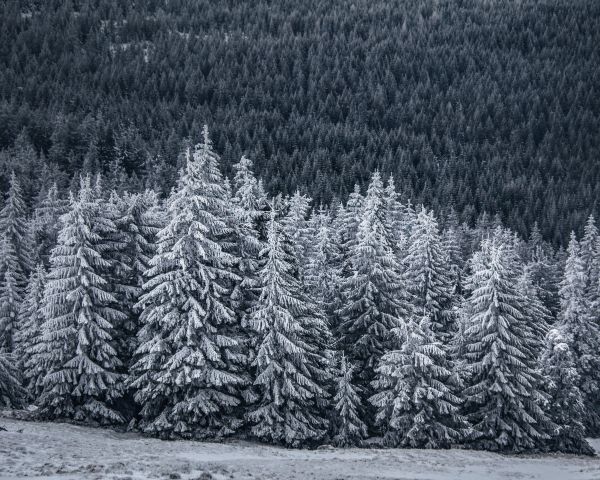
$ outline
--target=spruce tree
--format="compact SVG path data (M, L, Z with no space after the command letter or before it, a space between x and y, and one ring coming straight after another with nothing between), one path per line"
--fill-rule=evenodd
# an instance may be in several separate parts
M231 207L215 153L205 126L204 141L186 154L187 163L176 188L167 202L167 225L157 234L158 251L151 261L139 306L143 309L140 319L142 323L130 385L135 391L135 398L141 407L141 427L145 432L165 438L203 438L228 435L241 426L234 409L240 404L240 390L246 382L242 370L245 359L240 353L236 335L237 323L230 296L233 286L239 279L233 270L238 260L221 240L231 235L226 220Z
M335 383L334 410L332 422L333 443L339 447L348 447L361 445L362 441L367 437L367 427L361 418L363 409L359 393L359 388L353 384L353 367L348 364L343 353L341 356L338 374Z
M122 376L116 373L120 366L113 337L115 324L122 321L124 316L117 304L107 279L111 265L103 256L108 247L106 235L116 227L100 215L101 205L97 203L88 177L81 180L81 186L77 197L71 195L69 211L63 216L57 246L52 250L51 265L44 294L42 313L45 319L42 329L43 354L36 357L46 372L43 382L43 390L39 400L40 412L44 418L70 418L82 421L94 421L106 424L124 421L122 415L114 409L114 402L122 396Z
M43 350L42 335L42 327L44 320L42 313L44 290L46 282L46 272L41 262L31 274L20 309L18 319L19 330L16 336L16 350L23 373L23 381L30 399L35 400L42 393L44 370L38 359L39 353Z
M400 326L401 319L409 315L410 307L402 285L400 265L392 247L392 242L388 235L385 220L385 204L383 200L383 187L379 173L375 172L359 215L360 221L355 243L351 247L344 269L346 277L342 280L343 304L338 313L341 320L339 331L340 343L349 359L356 367L359 384L368 395L371 390L370 383L374 375L374 370L383 353L393 347L394 342L390 333L392 329Z
M3 276L0 286L0 351L13 352L16 331L17 327L17 318L22 298L22 287L25 283L25 279L20 268L17 255L12 243L9 238L5 236L1 239L0 250L0 255L3 265Z
M26 393L21 384L21 377L17 359L15 354L0 350L0 405L10 408L20 408L25 404Z
M308 252L310 239L307 219L310 207L310 198L296 191L292 197L288 199L288 210L286 215L282 218L281 223L285 234L292 244L293 252L298 261L298 267L299 278L303 280L308 260Z
M18 275L23 275L26 279L33 267L32 262L31 240L29 236L29 231L27 217L27 206L24 199L21 187L20 182L13 171L10 178L10 185L7 197L3 207L0 211L0 234L13 251L17 264L16 269ZM3 256L0 260L0 278L3 278L8 266Z
M260 297L247 322L260 338L254 364L254 384L258 387L259 401L247 414L253 435L259 439L278 444L295 447L316 443L324 437L327 431L327 422L324 409L326 405L329 361L328 345L329 337L325 319L315 303L306 296L295 273L298 260L295 256L294 246L275 217L275 209L273 204L266 245L261 254L263 264L259 272L260 284Z
M434 214L422 207L417 215L412 228L408 253L404 261L405 266L404 281L413 296L415 303L415 311L422 312L432 320L432 328L440 340L446 340L450 338L454 327L453 322L452 281L450 274L450 268L446 253L443 249L442 240Z
M536 368L536 348L535 331L527 320L523 297L517 289L519 271L514 248L502 240L501 235L482 241L481 249L471 260L471 273L466 284L471 294L466 301L466 324L464 334L464 343L461 347L469 375L464 393L466 414L476 432L470 438L472 447L494 451L517 452L543 449L548 438L548 432L552 425L544 411L546 400L540 389L541 379Z
M35 209L31 221L31 225L30 229L33 240L34 248L33 257L36 262L42 262L47 267L50 262L51 249L56 245L57 241L58 232L60 228L60 217L67 211L68 203L60 197L56 183L54 183L48 190L41 202Z
M578 374L580 378L579 387L584 397L584 403L586 411L584 422L588 435L597 434L600 430L600 417L599 413L600 401L600 333L599 328L592 315L586 291L588 277L584 260L581 253L581 248L573 232L567 250L568 255L565 266L564 275L560 287L560 294L561 308L558 319L557 328L569 335L571 339L570 347L574 357Z
M425 448L449 448L452 444L461 440L466 427L466 422L459 412L460 398L456 395L460 384L458 376L453 373L444 347L436 337L431 327L430 317L426 314L420 317L413 316L394 331L399 337L400 348L386 353L382 357L376 370L377 376L373 383L376 393L369 400L377 409L376 421L384 433L384 440L387 445L396 447Z
M569 453L594 455L594 451L585 438L585 429L582 421L586 414L582 394L578 386L580 382L575 360L570 345L572 338L568 332L561 333L560 329L551 329L546 337L546 346L541 358L542 373L548 385L547 390L550 396L548 414L556 426L551 435L550 444L550 450Z

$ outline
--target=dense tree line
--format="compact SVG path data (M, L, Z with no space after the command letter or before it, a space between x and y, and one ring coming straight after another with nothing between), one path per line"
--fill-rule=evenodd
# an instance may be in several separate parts
M600 191L600 88L598 70L600 63L600 5L595 1L493 1L460 0L388 2L325 0L240 2L236 1L156 0L134 3L121 0L50 1L20 0L0 4L0 166L5 192L15 156L24 175L36 177L35 156L43 154L61 190L70 183L74 172L114 174L124 170L140 187L153 187L163 195L169 192L183 163L182 146L186 138L198 138L205 122L213 127L215 148L222 153L224 171L228 176L243 153L252 158L268 192L290 194L300 187L318 203L345 198L357 182L364 189L373 170L394 175L399 191L414 204L424 203L444 217L452 205L461 221L474 222L481 213L498 214L506 225L526 237L537 220L543 238L566 246L571 229L579 230L590 213L598 214Z
M585 436L600 433L600 235L591 215L580 240L572 233L567 251L556 251L536 227L527 241L497 221L483 218L472 228L451 213L441 220L428 207L403 201L393 179L374 171L365 190L357 186L345 200L317 206L306 194L268 196L248 156L235 163L233 181L224 175L206 126L200 143L186 148L176 185L164 201L152 190L130 194L120 182L110 185L102 175L80 177L67 196L58 194L56 186L27 199L18 176L13 173L0 218L0 400L13 408L34 403L37 418L78 421L96 425L128 424L129 428L167 439L242 437L293 447L315 446L329 441L341 446L366 445L368 440L391 447L446 448L456 445L501 452L556 451L591 454Z

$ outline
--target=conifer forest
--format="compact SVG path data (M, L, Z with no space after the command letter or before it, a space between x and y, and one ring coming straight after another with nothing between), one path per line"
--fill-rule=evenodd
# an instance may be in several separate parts
M591 440L600 436L600 145L600 3L592 0L440 0L436 1L258 0L254 2L193 0L20 0L0 3L0 410L25 413L31 422L57 422L130 432L149 438L211 442L241 441L297 449L336 448L465 449L504 453L595 455Z

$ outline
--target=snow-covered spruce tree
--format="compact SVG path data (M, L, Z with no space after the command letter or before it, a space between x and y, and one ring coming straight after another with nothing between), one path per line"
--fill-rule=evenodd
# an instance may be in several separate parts
M349 359L356 367L357 379L365 394L369 396L375 368L383 353L395 346L390 331L400 326L401 318L407 318L410 312L410 306L402 285L400 265L392 247L385 224L385 204L383 200L383 187L379 173L375 172L372 178L359 216L361 220L358 229L356 240L351 246L344 270L346 276L342 281L343 306L338 312L341 324L339 330L340 345Z
M533 332L532 345L534 348L536 358L538 358L544 345L544 339L547 334L551 320L550 311L546 308L539 295L539 291L533 283L529 266L525 265L522 269L517 285L517 290L523 298L523 314Z
M23 380L30 400L36 400L41 393L43 385L44 370L37 357L43 349L42 336L42 326L45 321L41 311L43 303L44 290L46 282L46 272L41 262L31 274L20 309L18 319L18 332L15 338L16 342L16 350L23 373Z
M312 240L309 236L308 222L307 218L310 208L311 199L297 190L292 197L288 199L288 209L287 213L281 220L284 233L291 243L294 256L298 262L297 266L298 270L299 278L303 280L308 260L308 254L309 244Z
M578 386L580 380L571 349L569 345L572 341L568 333L562 334L559 329L553 329L548 332L545 348L541 358L542 373L548 385L546 388L550 396L548 414L557 427L551 433L550 450L569 453L593 455L594 451L585 438L585 429L582 421L586 414L581 392Z
M132 357L137 345L137 334L140 328L139 313L135 306L141 295L145 272L150 268L150 261L156 252L156 236L163 224L163 215L159 212L157 195L153 191L147 190L143 193L131 194L125 192L121 197L113 191L106 205L106 212L117 228L110 236L110 247L106 253L106 258L112 263L110 279L113 291L125 316L124 320L118 327L118 335L115 339L119 346L119 355L125 367L129 366Z
M17 254L9 237L5 236L0 240L0 255L3 265L3 276L0 283L0 351L4 351L10 353L14 351L14 343L17 326L17 319L23 293L23 286L26 282L19 264Z
M341 269L341 262L342 258L339 247L339 241L336 237L336 233L332 226L332 219L327 212L321 211L312 215L311 222L313 233L312 237L314 243L309 251L310 253L306 270L305 283L310 294L316 301L327 317L331 328L336 328L338 323L336 313L339 309L341 300L340 295Z
M404 260L405 268L403 279L415 301L415 311L422 312L429 317L432 323L432 328L440 340L445 341L450 338L454 327L453 315L452 280L450 276L451 272L447 256L442 248L442 240L439 233L438 224L433 212L428 212L423 206L417 215L411 232L410 243L407 255Z
M231 304L230 294L234 283L239 280L233 271L238 259L223 247L221 240L231 234L225 222L231 208L215 153L205 126L203 142L187 153L187 163L176 188L167 202L167 224L157 235L158 252L151 260L143 293L140 301L142 329L138 335L140 343L132 370L130 385L135 391L135 398L141 407L141 427L145 432L165 438L204 438L225 436L235 431L241 425L234 408L240 404L240 390L247 382L242 371L245 358L239 354L239 347L235 337L238 325Z
M0 211L0 234L10 246L14 253L16 260L18 273L27 278L33 267L32 261L31 242L29 235L29 231L27 217L27 207L24 200L20 183L14 172L10 176L10 185L7 198L3 207ZM0 260L0 278L3 278L6 270L8 266L3 257Z
M259 272L260 284L260 297L247 322L255 331L259 338L259 344L254 362L254 383L258 388L259 399L256 406L248 412L247 417L252 426L251 431L254 436L261 440L293 447L316 443L324 437L327 431L326 407L328 394L326 390L329 380L330 355L327 347L330 340L325 319L315 303L306 296L299 281L294 275L298 261L294 254L293 244L286 236L278 220L273 206L269 225L267 243L260 256L265 260Z
M463 394L465 399L465 412L475 431L470 440L470 447L494 451L519 452L545 449L552 425L544 411L546 400L541 390L541 380L536 364L535 331L526 316L523 297L517 289L519 270L513 246L504 242L497 236L482 241L481 248L471 259L471 273L467 280L467 287L471 294L466 301L463 340L460 350L464 352L465 366L469 374Z
M22 387L21 380L20 370L18 366L18 359L14 353L10 353L0 350L0 406L5 406L11 408L19 408L23 406L26 395L25 389Z
M264 216L264 210L266 206L266 198L259 188L258 182L253 173L251 160L243 156L239 163L235 164L234 191L232 200L233 208L230 220L234 234L234 238L237 254L239 258L238 269L241 280L238 285L239 295L237 310L242 314L248 311L257 298L256 288L258 283L257 276L259 265L258 257L263 245L259 232L263 230Z
M588 435L594 435L600 432L600 330L592 315L586 292L588 276L586 270L586 265L581 254L581 250L574 233L571 233L564 273L559 292L561 304L557 326L565 335L569 335L571 340L570 345L575 361L580 380L579 387L583 395L586 413L584 417L584 422Z
M460 398L455 394L460 386L459 377L453 373L444 347L434 334L429 317L425 315L420 317L414 315L393 332L399 336L400 349L384 353L376 370L377 375L373 385L377 393L370 398L370 402L377 408L376 421L384 433L384 440L387 445L395 447L426 448L448 448L462 439L467 427L466 421L459 413Z
M465 241L462 228L459 224L457 214L452 208L447 218L445 228L442 234L442 250L446 253L448 261L449 275L452 287L452 294L456 304L459 305L464 292L463 285L463 273L465 265L465 260L463 252L463 248Z
M33 257L36 262L43 262L46 267L50 265L50 258L51 250L57 243L58 232L60 228L60 218L67 210L68 202L60 197L56 183L54 183L48 190L41 202L35 209L31 221L30 230L32 235L34 248Z
M46 372L43 382L43 390L38 402L41 415L46 418L70 418L82 421L94 421L105 424L124 421L121 414L114 409L114 403L122 394L122 377L117 372L120 366L113 338L115 324L123 321L123 314L118 308L115 298L108 288L107 271L112 265L102 257L107 248L105 234L107 228L112 227L99 213L99 205L90 186L90 177L81 180L81 186L77 197L71 195L69 211L62 217L57 246L52 250L51 265L44 294L42 313L45 319L42 329L43 352L36 357Z
M353 384L353 367L347 363L345 355L341 354L340 363L337 378L335 382L334 410L331 425L333 439L333 443L339 447L347 447L361 445L362 441L367 437L367 427L361 418L363 409L358 387Z

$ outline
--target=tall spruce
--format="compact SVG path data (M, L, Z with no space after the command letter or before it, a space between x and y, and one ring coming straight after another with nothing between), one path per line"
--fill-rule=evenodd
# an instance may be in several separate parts
M401 278L401 267L393 249L386 225L386 216L383 187L379 173L375 172L372 178L364 201L359 214L360 221L355 241L351 245L344 267L345 277L342 281L343 306L339 309L340 321L339 335L341 345L349 360L356 366L357 380L366 393L370 395L375 366L385 351L391 349L395 344L391 334L392 329L401 326L401 320L409 315L410 305L407 301Z
M579 387L583 395L586 412L584 423L589 436L600 432L600 416L599 412L600 400L600 333L598 325L594 319L586 292L588 278L586 264L582 255L581 246L572 232L567 252L568 256L565 265L564 275L560 287L560 294L561 308L556 326L571 338L570 347L574 356L577 370L580 380Z
M230 296L234 283L239 280L233 270L238 260L228 249L223 239L231 234L226 222L231 206L219 167L218 160L205 126L203 142L187 152L185 169L182 173L177 187L167 202L167 225L157 234L158 251L151 261L140 302L142 327L138 336L140 344L136 352L137 360L133 366L130 386L136 391L135 398L141 407L141 428L146 432L166 438L201 438L226 436L241 426L236 410L240 402L240 389L246 382L242 370L245 359L239 352L239 345L235 338L238 325Z
M327 324L323 315L316 304L306 296L296 275L298 260L294 246L276 217L275 208L273 204L266 245L261 254L263 264L259 272L260 284L260 297L248 320L249 325L254 329L259 338L257 356L253 363L254 373L254 383L258 388L259 401L248 413L247 417L252 426L251 431L255 437L273 443L296 447L318 442L326 435L328 426L325 409L329 379L330 357L328 350L329 337Z
M71 196L69 210L62 218L57 247L52 250L51 265L45 290L42 311L45 321L42 327L43 354L36 357L46 371L43 383L43 390L39 399L40 413L45 418L70 418L82 421L95 421L105 424L123 421L123 417L115 408L115 403L122 395L123 377L116 372L120 366L114 342L115 325L123 320L123 315L110 288L108 277L111 263L104 258L109 237L116 227L100 214L102 206L98 203L90 184L90 177L82 179L78 196Z
M501 231L492 238L483 240L479 251L471 259L471 272L466 284L471 294L466 301L466 324L463 336L464 343L461 347L469 375L464 393L465 401L465 412L475 431L469 440L472 447L494 451L517 452L544 449L552 426L544 411L546 400L541 390L541 379L537 370L535 331L528 321L523 297L517 289L519 271L514 247L502 239Z
M20 309L18 319L18 333L16 337L16 349L23 373L23 383L26 388L30 400L36 400L42 391L44 372L43 365L38 360L38 356L43 349L42 334L42 327L44 320L42 312L46 274L43 264L40 263L31 274Z
M432 323L431 327L441 340L446 340L450 338L454 327L453 314L452 281L448 257L443 249L442 238L439 232L438 224L433 212L428 212L423 206L417 215L412 228L407 256L404 260L405 268L403 279L415 301L415 310L420 314L428 316Z

